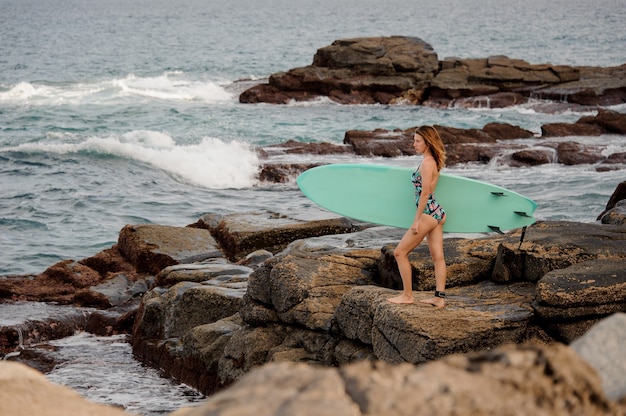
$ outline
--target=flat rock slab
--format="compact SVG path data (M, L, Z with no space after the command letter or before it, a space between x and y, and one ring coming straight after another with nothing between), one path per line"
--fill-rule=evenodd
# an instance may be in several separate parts
M595 259L616 260L626 262L626 227L613 225L606 225L595 223L583 223L560 221L540 222L528 227L524 241L521 245L518 237L505 238L499 248L491 279L498 282L505 282L517 280L526 280L535 282L542 278L545 274L553 270L566 268L575 264Z
M200 263L188 264L181 264L165 267L156 277L156 282L158 286L169 287L181 282L186 281L211 284L228 287L238 283L246 282L248 275L254 270L249 267L231 264L224 259L218 259Z
M143 273L156 274L166 267L177 264L190 263L223 256L216 241L206 229L157 225L127 225L119 232L118 245L120 251L129 262L134 265L138 272Z
M386 300L395 293L387 289L370 286L355 288L345 294L335 316L336 323L346 335L372 345L375 356L379 359L393 363L408 362L416 364L436 359L449 354L490 349L499 345L524 341L528 335L533 312L530 303L534 297L534 286L524 283L502 286L487 282L468 287L452 288L446 291L449 297L445 308L439 309L418 302L417 300L433 296L431 292L415 292L416 303L411 305L395 305Z
M558 307L570 307L589 306L609 304L622 304L626 298L626 259L615 260L603 259L579 263L566 268L549 272L538 282L537 287L538 303Z
M249 254L260 249L265 249L275 254L284 249L287 245L295 240L323 235L349 233L357 230L358 226L350 220L333 214L331 218L310 221L293 216L268 212L250 212L222 216L218 215L207 215L201 218L197 226L203 226L209 229L231 261L237 261Z

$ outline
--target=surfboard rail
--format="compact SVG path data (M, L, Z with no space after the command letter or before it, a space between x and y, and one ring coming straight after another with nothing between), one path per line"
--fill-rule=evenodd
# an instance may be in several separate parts
M305 196L323 208L341 215L361 221L402 228L409 228L413 222L416 208L413 184L409 179L414 169L403 167L373 164L330 164L316 167L303 172L295 181ZM441 173L436 190L435 196L446 212L445 232L467 233L498 232L525 227L535 222L534 212L537 207L536 202L511 190L481 181L445 173Z

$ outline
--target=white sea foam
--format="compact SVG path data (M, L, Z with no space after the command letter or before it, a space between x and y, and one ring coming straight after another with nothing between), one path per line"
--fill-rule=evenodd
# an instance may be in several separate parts
M152 100L177 101L190 101L208 103L218 103L227 102L233 100L233 94L226 90L226 86L214 81L188 79L181 71L165 72L162 76L150 77L139 77L132 74L122 78L96 81L88 83L44 84L28 82L20 82L10 87L5 91L0 92L0 102L35 105L69 105L88 104L105 105L117 103L119 99L132 98L140 98Z
M211 189L236 189L249 188L255 184L260 163L257 154L251 146L239 141L226 142L215 138L206 137L196 144L179 145L168 134L151 131L140 130L127 133L121 136L91 137L79 143L26 143L16 146L0 149L1 152L52 153L58 154L89 153L112 155L133 160L150 165L167 172L182 182Z

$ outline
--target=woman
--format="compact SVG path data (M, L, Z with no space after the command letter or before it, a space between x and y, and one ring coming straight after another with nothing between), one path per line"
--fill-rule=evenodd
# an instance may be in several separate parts
M436 200L434 194L442 167L445 161L445 151L442 139L434 127L424 126L417 129L414 135L414 147L417 153L423 155L423 161L416 171L412 175L412 179L415 189L415 197L417 208L413 224L405 233L394 252L403 285L403 293L398 296L388 299L391 303L413 303L414 299L412 291L412 268L407 255L418 246L426 236L430 253L434 263L436 288L434 297L419 301L440 308L445 306L445 300L446 268L443 249L443 226L446 220L446 213Z

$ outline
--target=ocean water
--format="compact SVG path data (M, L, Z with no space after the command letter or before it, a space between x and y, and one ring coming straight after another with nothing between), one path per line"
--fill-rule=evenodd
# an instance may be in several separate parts
M264 209L314 217L322 212L300 193L294 183L280 184L258 183L256 176L262 163L254 148L290 141L341 143L345 132L352 129L405 128L423 124L437 124L463 128L481 128L489 122L511 123L538 133L542 124L556 122L572 123L595 110L544 112L541 102L504 109L436 109L407 106L341 106L326 100L282 106L240 104L237 97L244 89L276 72L310 64L317 49L343 38L400 35L419 37L432 45L440 59L451 56L471 58L505 55L530 62L570 65L611 66L626 64L626 1L600 0L592 4L582 0L525 1L501 0L322 0L315 2L291 0L0 0L0 276L39 273L60 260L85 258L113 245L125 224L151 223L182 226L195 222L203 213L234 213ZM487 165L460 165L447 171L504 186L538 201L537 219L594 222L618 183L626 179L626 169L598 173L593 165L567 166L554 163L530 168L511 168L496 161ZM556 138L603 145L607 154L626 150L624 136ZM268 161L309 162L358 161L355 157L280 156ZM419 162L410 157L388 160L372 158L366 161L413 166ZM541 147L540 139L521 140L522 144ZM135 394L148 395L150 390L137 383ZM69 385L80 384L74 377L66 376ZM625 105L610 108L625 113Z

